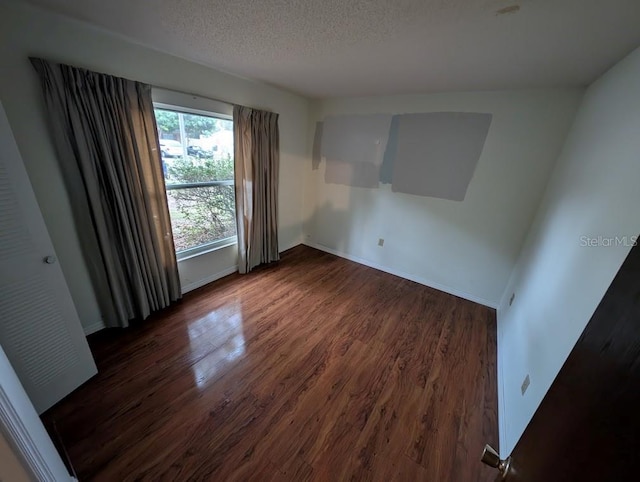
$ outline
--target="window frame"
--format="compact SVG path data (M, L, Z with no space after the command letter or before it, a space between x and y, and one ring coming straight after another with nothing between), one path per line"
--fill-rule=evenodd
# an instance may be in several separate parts
M181 105L187 103L193 106L193 101L198 102L203 102L212 106L226 106L225 111L232 112L232 106L220 102L207 99L203 99L196 96L158 89L159 93L154 88L153 103L154 110L159 109L178 113L200 115L234 122L232 113L228 113L200 109ZM181 261L237 244L237 235L234 235L180 251L175 251L176 259ZM170 184L165 181L165 198L167 195L168 191L180 189L189 189L201 187L220 186L235 186L235 180L212 181L207 181L191 183L176 183ZM166 98L167 96L176 100L181 100L185 102L176 102L156 101L156 98Z

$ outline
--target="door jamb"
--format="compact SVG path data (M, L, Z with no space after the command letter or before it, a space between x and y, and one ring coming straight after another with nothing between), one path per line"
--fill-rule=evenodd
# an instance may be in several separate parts
M8 359L0 345L0 430L21 459L27 471L38 481L47 482L78 481L69 474L60 456L20 382Z

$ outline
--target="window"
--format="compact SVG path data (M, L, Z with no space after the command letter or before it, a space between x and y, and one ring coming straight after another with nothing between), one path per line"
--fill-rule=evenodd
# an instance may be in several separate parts
M182 259L235 243L236 234L233 154L233 123L230 116L155 103L154 108L160 142L162 165L166 183L166 191L177 258Z

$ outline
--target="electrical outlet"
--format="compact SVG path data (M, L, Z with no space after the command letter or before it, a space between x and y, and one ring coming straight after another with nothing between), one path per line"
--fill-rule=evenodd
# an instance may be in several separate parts
M384 245L384 240L383 238L379 238L378 242L378 246L381 247Z
M515 293L512 293L512 294L509 300L509 306L511 306L512 305L515 298Z
M523 396L527 390L530 384L530 378L528 373L522 383L521 388L521 392Z

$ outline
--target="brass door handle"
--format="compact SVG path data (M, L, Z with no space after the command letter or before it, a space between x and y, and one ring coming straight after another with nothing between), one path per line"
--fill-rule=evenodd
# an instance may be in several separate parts
M511 457L507 457L507 459L501 459L497 451L487 444L484 448L481 459L483 463L492 467L497 468L500 473L502 480L505 480L509 473L511 461Z

